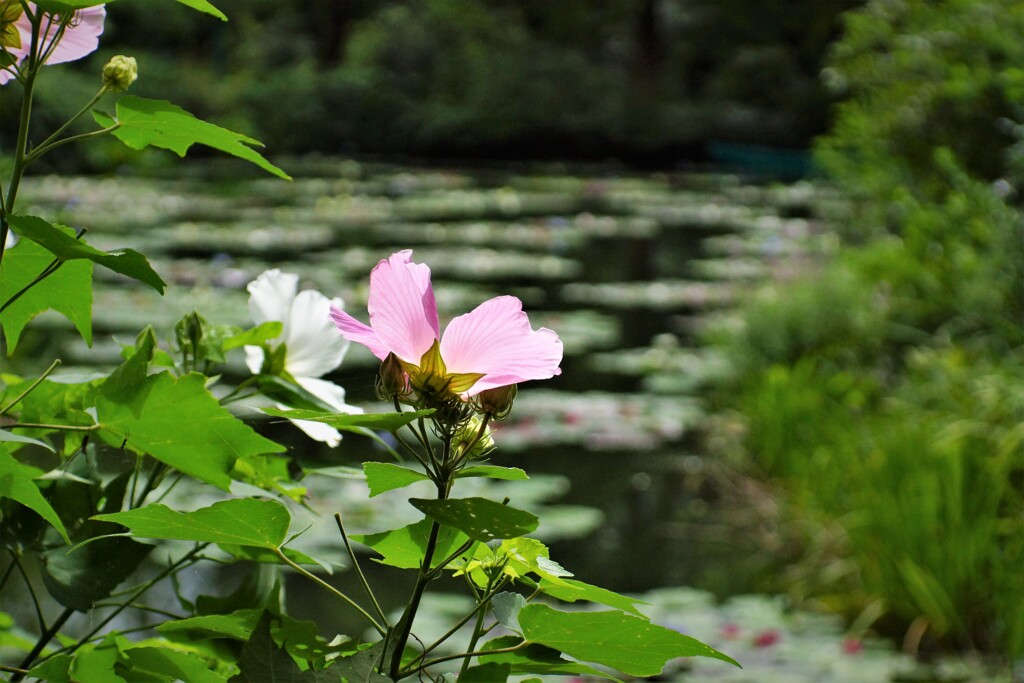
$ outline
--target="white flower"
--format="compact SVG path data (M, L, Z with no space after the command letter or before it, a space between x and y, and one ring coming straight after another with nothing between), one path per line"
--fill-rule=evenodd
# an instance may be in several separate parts
M327 299L322 293L312 290L298 291L298 276L272 268L248 284L250 316L257 325L271 321L281 322L283 326L281 334L267 343L272 350L285 345L284 369L299 386L338 412L347 413L363 413L362 409L345 403L345 392L343 388L331 382L318 378L340 366L350 343L336 333L330 317L331 306L343 307L341 299ZM294 420L294 424L312 438L334 447L340 442L341 436L336 429L318 422ZM255 375L264 367L264 349L256 346L245 346L246 364Z

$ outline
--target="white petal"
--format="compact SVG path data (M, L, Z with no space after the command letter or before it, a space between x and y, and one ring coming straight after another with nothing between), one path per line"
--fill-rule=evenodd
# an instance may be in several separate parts
M244 349L246 357L246 365L253 374L259 374L262 368L265 356L263 349L261 347L253 346L245 346Z
M344 403L345 393L343 388L331 382L314 378L296 378L297 383L307 391L326 403L338 412L357 414L363 413L362 408ZM340 443L341 435L338 430L325 424L313 421L293 420L293 424L307 434L310 438L324 443L333 448Z
M285 368L294 377L319 377L337 368L341 364L350 343L339 333L331 319L331 304L339 308L343 305L340 299L329 300L320 292L305 289L294 298L287 327L288 333L283 339L287 345Z
M248 284L247 289L250 294L249 303L249 311L253 320L257 325L271 321L281 322L285 327L281 338L287 339L291 308L296 295L298 284L298 276L294 274L284 273L277 269L273 269L264 272L254 281Z

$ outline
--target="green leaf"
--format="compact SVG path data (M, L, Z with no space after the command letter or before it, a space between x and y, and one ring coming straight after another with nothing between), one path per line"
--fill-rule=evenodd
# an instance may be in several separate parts
M545 578L541 580L539 587L544 593L563 601L571 603L582 600L615 608L635 615L642 618L647 619L645 615L636 608L636 604L648 604L640 600L633 598L596 586L572 579L564 579L557 583Z
M71 655L61 654L52 656L41 664L30 669L29 677L52 683L71 683L70 670L73 660Z
M519 468L512 468L489 465L482 466L473 466L467 467L461 470L456 474L456 478L479 477L483 477L502 480L528 480L529 478L525 471Z
M495 617L502 626L506 629L517 633L521 631L518 620L518 613L526 604L526 599L520 594L506 591L499 593L492 598L491 604Z
M263 412L269 415L283 417L292 420L308 420L323 423L344 431L354 431L358 432L364 429L383 430L393 432L421 417L425 417L434 413L433 409L400 413L358 414L328 413L309 410L287 410L272 408L264 408Z
M335 466L331 467L304 469L305 475L317 475L340 479L361 480L365 480L366 476L363 470L360 468L348 466Z
M474 540L485 542L498 539L515 538L534 531L539 523L538 518L531 513L504 505L484 498L474 497L473 498L440 500L432 499L409 499L412 505L440 523L458 529Z
M101 126L108 127L119 124L112 134L131 148L138 150L151 146L170 150L183 157L194 143L202 144L253 163L268 172L289 181L289 176L252 148L262 146L257 140L225 129L197 118L180 107L165 100L154 100L128 95L120 98L116 105L116 121L105 114L94 112L94 117ZM204 0L187 0L186 4L201 4Z
M174 683L178 681L188 681L188 683L224 683L226 679L210 670L208 662L198 654L165 647L158 647L150 645L126 648L123 653L128 660L127 664L129 680L144 680L162 683Z
M110 634L100 643L94 646L88 645L78 650L73 660L70 672L72 680L84 683L126 683L125 679L114 673L115 665L119 660L121 655L120 650L116 643L114 634Z
M41 0L36 3L38 7L49 13L59 13L97 6L113 0Z
M367 535L352 535L352 539L370 547L383 556L380 561L387 565L407 569L419 568L423 559L432 523L425 519L414 524L398 529ZM467 536L451 528L442 526L439 531L434 557L436 562L445 559L468 540ZM472 555L472 548L467 551L467 555Z
M9 498L31 509L55 528L63 538L65 542L71 544L66 530L60 518L42 494L31 477L24 468L4 447L0 444L0 497Z
M0 442L16 443L23 444L30 444L40 446L52 452L56 452L54 448L48 444L42 441L1 429L0 430Z
M281 335L283 330L283 323L276 321L267 321L255 327L226 338L223 342L223 350L226 351L246 346L258 346Z
M692 638L676 631L653 624L643 619L617 611L589 612L562 612L540 604L531 604L519 611L519 621L525 638L530 642L542 644L560 651L574 658L607 666L634 676L650 676L659 674L670 659L681 657L701 656L714 658L739 666L735 660Z
M268 549L224 543L218 543L219 547L234 558L240 560L274 564L287 564L275 553ZM281 550L288 559L297 564L306 565L313 565L330 572L331 568L328 563L316 559L302 552L289 548L285 548Z
M201 12L209 14L224 21L227 21L227 17L218 9L206 0L177 0L179 3Z
M140 543L128 538L100 538L72 550L60 547L41 553L40 558L43 568L42 576L48 591L61 605L84 612L90 610L96 602L109 596L115 588L132 574L153 549L152 545Z
M8 220L17 233L32 240L42 246L56 256L66 261L85 259L142 282L163 294L166 284L152 268L144 255L131 249L124 249L111 252L101 251L74 237L70 229L64 226L56 227L39 217L11 215Z
M468 668L463 675L459 677L459 683L506 683L508 678L512 671L511 665L507 663L500 663L493 662Z
M364 462L363 467L371 498L384 492L405 487L412 484L429 479L427 475L421 472L390 463L370 462Z
M582 675L619 680L615 677L582 663L563 659L558 651L542 645L529 644L513 652L490 655L483 655L478 658L481 664L504 664L510 666L512 674ZM505 649L519 645L524 641L516 636L504 636L492 640L483 645L482 650Z
M192 512L177 512L161 504L155 504L131 510L95 516L97 520L112 522L126 526L135 537L244 545L270 549L279 548L286 538L291 516L286 508L276 501L247 498L240 498L222 501Z
M156 630L163 635L182 634L187 634L195 639L218 638L229 638L243 641L248 639L258 623L262 613L263 609L246 609L227 614L206 615L165 622L157 626Z
M52 274L33 286L0 313L0 323L7 340L7 354L13 353L25 325L34 317L45 310L52 309L62 314L73 323L87 344L92 344L92 262L80 260L63 264ZM20 240L15 246L5 251L0 270L0 307L4 306L14 296L41 274L55 259L49 251L30 240Z
M219 404L206 388L204 375L194 373L178 378L164 372L146 378L143 383L132 390L123 390L119 384L113 391L104 385L96 403L101 438L109 444L119 447L123 444L135 452L147 454L187 474L225 490L229 489L231 472L236 459L285 450L281 446L261 436Z

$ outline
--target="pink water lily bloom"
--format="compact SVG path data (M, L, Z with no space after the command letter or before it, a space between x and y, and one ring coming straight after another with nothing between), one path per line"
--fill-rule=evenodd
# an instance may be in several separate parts
M438 339L440 356L449 375L482 375L463 393L466 398L486 390L530 380L546 379L559 374L563 353L562 342L554 331L545 328L533 329L519 299L512 296L500 296L486 301L469 313L453 318L441 336L436 303L431 284L429 267L411 261L412 250L396 252L378 264L371 273L368 306L370 325L365 325L337 307L332 307L330 316L345 339L362 344L383 361L392 352L404 363L418 365Z
M40 54L45 55L45 64L55 64L78 60L96 50L98 46L99 36L103 33L105 16L105 7L101 5L75 11L61 33L60 28L64 19L60 14L43 13L39 37ZM5 49L14 60L14 64L0 70L0 85L4 84L14 77L17 67L26 57L31 47L32 29L28 15L23 11L14 22L13 28L17 29L18 45L6 45ZM34 3L28 3L29 10L33 15L40 12Z

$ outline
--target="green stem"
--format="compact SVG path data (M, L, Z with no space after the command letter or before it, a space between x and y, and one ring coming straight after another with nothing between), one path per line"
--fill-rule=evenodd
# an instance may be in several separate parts
M45 619L37 596L29 578L23 567L17 554L12 554L14 564L20 573L29 593L35 610L38 623L41 633L45 633L48 629L46 625Z
M387 618L376 598L359 564L346 531L343 524L342 518L340 513L335 513L334 517L342 537L344 544L357 574L365 591L370 599L385 628L390 628Z
M31 120L31 115L34 86L39 64L36 59L39 46L39 14L32 21L32 32L25 77L15 152L15 159L5 204L4 214L0 216L0 263L2 263L9 230L8 217L9 213L14 211L17 194L26 164L29 125Z
M467 650L471 652L475 650L483 631L483 624L486 613L486 609L479 609ZM507 584L507 580L499 582L498 586L491 590L491 584L492 580L489 576L488 583L488 594L485 601L480 604L481 607L489 605L491 600L497 592ZM471 658L467 657L463 662L459 675L460 678L464 675L470 664Z
M26 166L32 163L46 153L66 144L110 133L120 128L122 124L120 123L101 129L78 134L37 147L26 159Z
M45 429L52 430L86 432L96 431L101 429L101 425L97 424L88 426L68 425L37 423L15 423L5 426L8 428Z
M434 553L436 549L440 526L435 520L432 524L423 558L411 598L396 627L398 635L389 668L391 677L397 681L401 665L401 660L412 629L412 625L426 586L432 577L432 562ZM447 482L437 482L438 499L443 500L447 498L448 490Z
M33 663L46 646L56 635L60 629L75 612L74 608L66 608L50 626L46 631L42 633L33 648L20 663L18 669L29 669ZM11 679L11 683L16 683L24 678L26 674L20 673L16 673Z
M348 604L368 620L378 633L383 637L386 635L386 630L367 612L359 605L346 595L337 589L305 569L286 556L280 548L274 548L273 550L278 557L293 569L342 600Z
M0 409L0 416L6 414L13 406L17 404L34 390L42 382L60 366L61 362L58 358L51 363L51 364L35 381L12 401Z
M30 163L47 151L48 146L52 145L63 132L96 104L108 90L108 85L102 85L98 92L94 95L90 101L34 149L32 153L27 157L26 162Z
M167 471L168 467L164 462L157 462L151 470L145 486L138 496L132 504L132 509L140 507L145 499L154 489L158 484L163 474Z
M509 653L518 651L530 643L526 640L512 647L480 651L469 651L457 654L441 657L425 662L414 670L408 673L424 670L434 665L445 662L464 658L469 659L475 657Z

